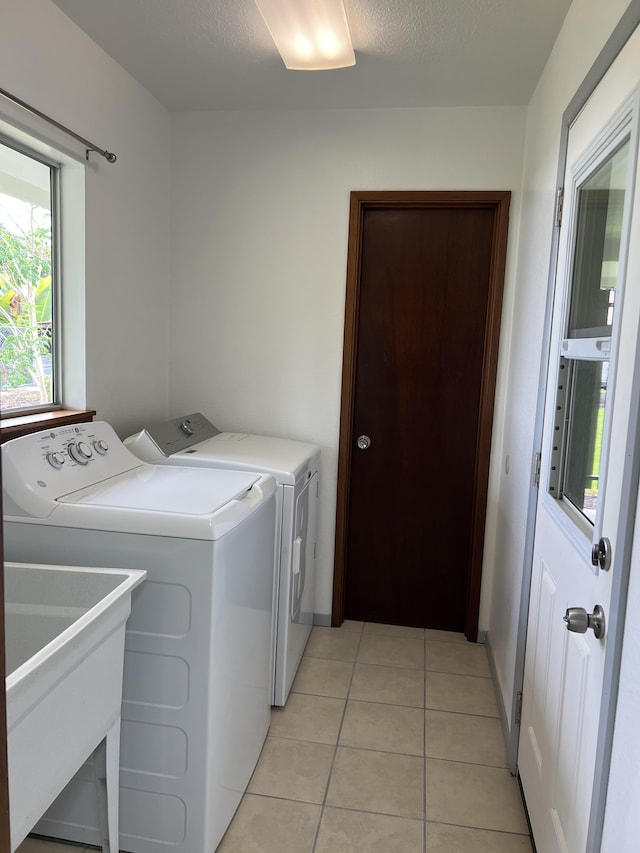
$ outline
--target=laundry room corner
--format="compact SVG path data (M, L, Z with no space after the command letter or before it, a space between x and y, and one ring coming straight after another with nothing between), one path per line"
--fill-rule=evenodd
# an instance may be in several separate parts
M174 311L170 318L169 410L173 413L200 410L222 429L288 437L320 445L322 454L316 619L327 626L332 610L334 539L350 191L357 189L513 189L511 226L517 234L525 112L519 107L370 110L203 112L177 113L172 116L171 279L183 281L199 311ZM514 288L512 245L504 300Z

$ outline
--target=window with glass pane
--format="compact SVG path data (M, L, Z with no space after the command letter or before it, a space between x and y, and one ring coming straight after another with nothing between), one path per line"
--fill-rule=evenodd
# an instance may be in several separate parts
M556 401L556 417L549 490L554 497L568 501L585 519L594 524L601 485L600 471L609 375L609 361L622 232L629 145L628 140L602 163L578 188L575 204L574 246L570 294L560 361Z
M568 338L589 338L611 335L621 235L624 200L624 183L627 171L628 142L599 168L580 189L578 195L574 267L567 333Z
M597 362L574 360L571 365L572 373L570 377L571 389L570 396L572 403L568 416L566 466L564 474L564 496L591 521L594 521L598 495L604 419L609 364L605 361Z
M50 407L54 401L54 363L55 343L53 339L54 299L53 273L55 269L52 238L53 218L52 189L56 169L27 154L0 143L0 405L4 415Z

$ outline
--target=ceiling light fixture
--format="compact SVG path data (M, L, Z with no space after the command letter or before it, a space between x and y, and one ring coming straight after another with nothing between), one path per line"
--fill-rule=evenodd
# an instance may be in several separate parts
M349 31L343 0L255 0L286 67L291 70L320 70L341 68L355 65L355 57Z

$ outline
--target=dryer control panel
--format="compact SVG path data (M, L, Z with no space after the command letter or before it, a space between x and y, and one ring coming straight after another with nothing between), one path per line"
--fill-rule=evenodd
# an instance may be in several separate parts
M202 413L196 412L149 426L125 440L125 445L130 448L139 458L149 462L159 462L177 453L187 450L196 444L222 434Z

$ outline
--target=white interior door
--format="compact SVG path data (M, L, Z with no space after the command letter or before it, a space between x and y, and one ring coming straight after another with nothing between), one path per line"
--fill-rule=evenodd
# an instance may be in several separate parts
M570 129L565 191L565 209L561 231L548 381L529 616L518 765L538 853L582 853L586 846L597 744L612 576L626 535L620 522L621 501L629 498L623 488L624 465L636 436L628 434L632 393L638 378L635 359L640 313L640 237L636 180L638 94L640 36L635 33ZM585 633L571 632L563 619L568 608L584 608L588 617L598 604L604 610L605 630L599 638L590 626ZM613 558L609 571L592 565L592 546L607 536Z

